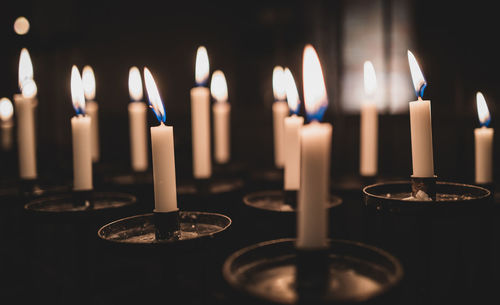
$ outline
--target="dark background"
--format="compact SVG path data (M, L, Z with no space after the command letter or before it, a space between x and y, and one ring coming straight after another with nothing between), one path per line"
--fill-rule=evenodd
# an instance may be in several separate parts
M196 50L199 45L207 46L212 71L222 69L227 77L232 114L233 159L264 167L272 165L271 104L273 100L271 76L274 65L288 66L294 72L301 96L301 58L304 45L310 42L317 48L325 73L330 105L324 119L334 125L332 176L355 175L358 170L359 115L343 113L339 98L342 73L338 63L341 57L343 9L348 1L117 1L18 1L4 5L0 13L0 96L10 97L17 92L17 71L20 48L27 47L31 54L39 93L38 121L37 122L40 175L62 169L64 173L71 174L71 146L70 117L74 114L71 104L69 85L71 65L76 64L80 69L87 63L95 70L97 85L96 99L99 103L101 155L102 163L116 163L128 165L129 155L127 104L129 100L127 84L129 66L149 67L155 77L166 108L167 122L175 127L177 170L180 174L190 175L190 124L189 91L194 84L194 65ZM497 33L499 26L494 2L480 1L462 3L424 0L410 2L411 29L414 34L413 48L429 84L424 97L432 100L433 128L436 174L444 179L469 180L473 179L473 128L478 126L475 104L475 94L479 89L484 93L492 114L492 127L496 126L496 102L500 96ZM392 177L405 177L411 173L411 150L409 138L409 119L407 113L397 114L382 114L380 120L380 174ZM13 32L13 22L19 16L26 16L32 25L28 35L19 36ZM383 0L384 21L388 19L393 1ZM387 31L393 25L385 21L384 27ZM150 125L157 124L150 112ZM385 32L387 42L392 38Z

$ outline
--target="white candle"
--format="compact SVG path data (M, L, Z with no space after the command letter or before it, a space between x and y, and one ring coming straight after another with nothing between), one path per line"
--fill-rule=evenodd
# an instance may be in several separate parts
M305 107L310 124L303 126L300 132L301 138L301 185L299 193L297 220L297 247L303 249L315 249L322 248L327 245L328 229L328 222L327 205L329 194L330 160L332 128L331 124L318 122L322 117L328 103L322 70L317 53L311 45L307 45L304 50L303 63L303 79Z
M93 188L92 173L91 133L91 118L85 114L85 101L82 82L79 71L76 66L73 65L71 75L71 93L73 105L77 115L71 118L73 154L73 175L74 179L73 184L73 190L78 191L90 190Z
M363 176L373 176L377 175L378 165L378 112L376 104L373 97L376 89L376 77L374 67L370 61L366 61L364 64L364 86L367 99L361 104L360 115L360 174Z
M37 90L36 84L33 79L33 68L29 54L26 49L22 49L20 57L18 81L22 94L15 94L14 97L17 125L17 132L19 167L20 178L29 180L37 178L36 145L35 122L34 112L37 102L36 96Z
M284 69L280 66L276 66L273 71L273 92L275 101L272 106L273 118L273 128L274 150L274 154L275 166L278 168L284 168L284 129L283 125L284 119L288 115L289 111L287 103L285 100L286 96L284 80Z
M143 97L142 83L140 73L137 67L132 67L129 72L129 92L132 102L128 104L129 124L131 159L131 165L133 170L138 172L141 171L145 171L148 167L148 151L147 146L148 142L147 135L147 120L146 105L141 101Z
M299 190L300 186L300 162L301 158L300 135L300 130L304 122L303 117L298 117L300 102L297 90L293 76L290 70L286 67L285 72L285 81L288 106L293 115L284 119L284 190Z
M155 127L151 127L151 139L152 149L153 171L155 199L155 212L169 212L178 210L177 203L175 165L173 127L164 125L166 119L164 106L152 75L148 69L144 67L144 77L147 91L151 107L159 121L160 125Z
M212 74L211 85L211 93L216 102L213 104L212 109L214 121L214 149L215 161L220 164L224 164L228 162L230 158L230 117L231 105L227 102L228 96L227 84L223 71L217 70Z
M431 108L430 100L422 100L423 92L427 84L415 58L409 50L408 55L411 73L415 90L419 99L409 103L410 113L411 136L412 154L413 176L421 178L434 176L433 150L432 139Z
M84 91L86 102L86 113L91 119L91 142L92 162L98 162L100 158L99 133L98 104L95 100L96 85L95 80L93 69L89 66L84 66L82 73L82 78Z
M192 133L193 172L193 176L197 179L205 179L211 177L211 151L210 146L211 142L210 135L210 90L204 86L207 82L209 74L209 63L206 49L203 46L198 48L196 59L196 79L197 87L191 88L191 111Z
M486 127L490 124L490 114L485 99L481 92L478 92L476 96L478 114L481 126L483 126L474 130L475 142L475 182L478 184L488 184L493 182L493 143L494 129Z
M12 103L9 99L4 97L0 99L0 117L1 139L2 148L5 152L12 148L12 137L13 123L12 119L13 113L13 107Z

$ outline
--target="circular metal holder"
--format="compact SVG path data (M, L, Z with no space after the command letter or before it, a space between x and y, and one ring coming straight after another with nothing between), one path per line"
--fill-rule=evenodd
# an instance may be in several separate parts
M280 190L268 190L264 191L255 192L248 194L243 197L243 201L245 205L249 207L263 210L272 212L276 212L295 213L296 208L289 204L286 199L286 191ZM330 195L330 199L328 203L329 208L338 206L343 203L340 197L334 195Z
M239 250L232 254L225 262L223 266L223 276L235 292L239 304L382 304L395 304L398 297L397 288L403 277L403 268L398 259L381 249L357 242L342 240L330 240L328 248L320 250L298 251L295 246L295 239L288 238L262 242Z
M396 181L369 185L363 189L364 196L365 240L370 243L384 248L399 257L405 266L407 278L403 290L410 305L417 301L424 303L459 303L464 300L482 300L494 290L491 285L495 277L492 272L491 240L494 239L491 227L491 218L493 203L491 193L488 189L474 185L439 181L435 182L435 200L412 195L416 188L413 181Z

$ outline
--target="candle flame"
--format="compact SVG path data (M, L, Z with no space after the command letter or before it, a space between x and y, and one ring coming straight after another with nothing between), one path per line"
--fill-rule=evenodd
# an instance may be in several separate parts
M29 79L25 81L22 88L22 94L24 98L33 98L36 96L37 92L37 86L34 80L33 79Z
M23 35L27 34L30 28L30 24L28 20L23 16L21 16L17 18L14 23L14 31L19 35Z
M13 107L12 103L8 98L4 97L0 99L0 120L3 121L8 121L12 118L13 112Z
M286 96L285 85L284 75L284 71L283 67L279 66L275 66L273 70L272 82L273 86L273 91L274 99L277 101L281 101L285 100Z
M478 115L481 127L482 126L487 127L491 121L491 117L484 97L482 93L481 92L477 92L476 96L477 108Z
M323 74L320 62L316 51L312 45L309 44L305 46L303 56L303 85L305 109L309 120L321 120L328 104L328 100L326 90Z
M96 85L94 73L92 67L85 65L82 71L82 77L83 87L84 93L86 100L94 100L96 92Z
M130 68L129 73L128 85L130 98L134 101L138 101L142 100L143 96L143 89L141 77L139 69L134 66Z
M372 96L374 95L377 88L377 82L375 70L373 65L371 61L365 61L364 64L364 87L366 96Z
M73 106L77 115L85 115L85 101L83 85L81 77L78 68L73 64L71 74L71 94Z
M208 54L206 49L204 46L200 46L197 50L196 60L195 71L195 76L196 84L199 86L203 86L207 84L209 75L209 63Z
M216 70L212 75L211 84L211 93L214 99L218 102L224 103L227 102L228 96L228 92L226 80L224 73L220 70Z
M285 68L284 73L285 84L286 92L286 96L288 104L290 111L294 114L298 114L299 110L300 102L298 92L294 78L291 72L288 68Z
M144 67L144 78L145 84L150 106L155 114L157 118L160 123L164 123L166 120L165 109L157 88L156 84L152 75L148 68Z
M21 50L19 63L18 78L18 85L21 90L23 86L26 81L29 80L33 79L34 75L32 62L28 51L25 47Z
M408 57L410 69L411 74L415 91L416 94L418 98L422 98L423 96L424 91L427 85L427 83L420 68L416 59L412 52L408 50Z

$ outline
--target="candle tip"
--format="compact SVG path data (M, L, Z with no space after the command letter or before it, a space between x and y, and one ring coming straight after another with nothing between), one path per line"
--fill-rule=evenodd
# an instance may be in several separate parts
M477 110L480 123L481 127L488 127L491 121L491 118L487 104L483 95L480 91L476 93L476 98Z

